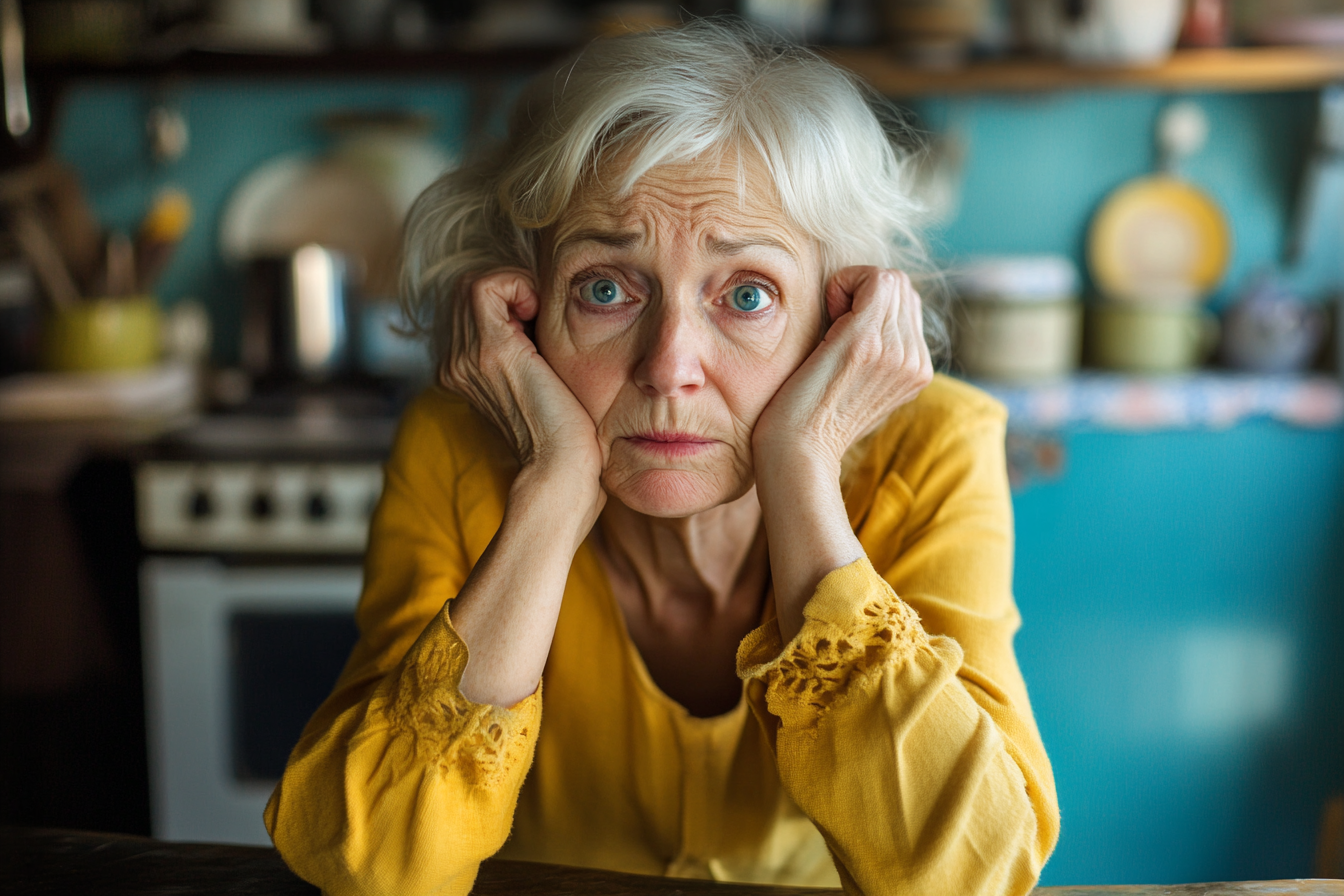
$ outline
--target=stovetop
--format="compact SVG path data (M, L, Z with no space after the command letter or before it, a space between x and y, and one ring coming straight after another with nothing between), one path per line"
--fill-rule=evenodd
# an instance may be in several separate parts
M167 435L150 451L154 459L192 461L382 461L390 449L405 397L397 392L368 389L314 390L285 390L260 395L233 409L207 414L192 424Z
M137 468L137 515L141 540L151 550L215 553L325 553L358 554L364 549L369 521L382 489L382 465L391 447L404 397L394 392L344 389L307 390L265 393L232 410L207 415L155 443Z

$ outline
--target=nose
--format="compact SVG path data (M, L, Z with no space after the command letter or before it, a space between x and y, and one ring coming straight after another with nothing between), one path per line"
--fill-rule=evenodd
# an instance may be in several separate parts
M649 328L641 358L634 375L637 386L649 397L685 397L693 394L706 382L702 362L708 336L695 312L670 298L659 303L653 314L645 316Z

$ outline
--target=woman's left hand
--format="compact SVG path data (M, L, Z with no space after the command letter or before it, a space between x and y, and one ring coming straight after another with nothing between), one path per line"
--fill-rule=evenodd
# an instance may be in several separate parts
M803 608L824 576L863 557L863 550L850 525L839 482L841 458L852 444L883 421L896 408L914 398L933 378L930 354L923 337L920 298L905 273L871 267L849 267L834 275L826 290L827 311L833 323L816 349L781 387L764 410L753 432L753 454L757 489L767 536L780 633L787 644L804 624Z
M758 473L763 465L823 464L838 471L841 458L851 445L882 422L892 411L913 399L932 380L933 370L929 351L923 336L921 300L908 275L900 271L855 266L842 269L831 278L826 291L826 311L833 322L816 349L782 386L764 410L753 432L753 447Z

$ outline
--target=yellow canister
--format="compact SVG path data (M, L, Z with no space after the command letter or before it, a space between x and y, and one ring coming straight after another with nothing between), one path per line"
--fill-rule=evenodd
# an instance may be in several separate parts
M42 342L42 359L45 369L63 372L89 372L137 369L153 365L160 356L161 314L153 296L131 296L83 300L50 314L45 324Z

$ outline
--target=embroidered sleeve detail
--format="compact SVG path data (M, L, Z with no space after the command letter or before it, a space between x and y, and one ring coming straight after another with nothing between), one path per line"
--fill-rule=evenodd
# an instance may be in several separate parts
M766 707L787 726L814 727L834 702L853 689L869 686L885 667L905 661L927 638L916 613L895 595L865 558L828 574L804 609L804 624L795 639L782 647L777 622L773 619L747 636L738 652L738 675L744 679L764 682Z
M468 656L466 646L442 614L428 628L407 655L389 693L387 711L393 727L414 737L417 752L435 760L443 773L458 775L470 786L493 787L502 783L520 764L530 763L531 747L540 720L541 688L511 708L471 702L460 692L460 683Z

